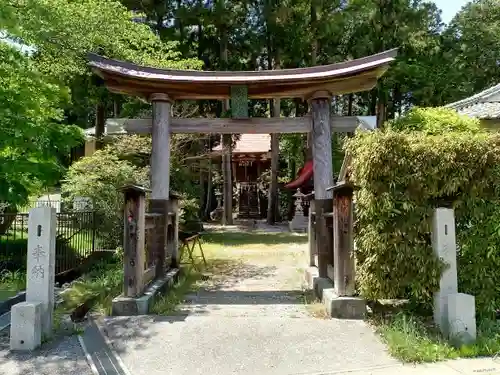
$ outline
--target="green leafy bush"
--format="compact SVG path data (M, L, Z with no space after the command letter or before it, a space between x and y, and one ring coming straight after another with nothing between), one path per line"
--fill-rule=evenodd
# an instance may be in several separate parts
M480 120L459 114L455 110L443 107L433 108L424 108L414 107L403 116L388 122L386 126L387 129L399 131L419 131L428 134L441 134L447 132L465 132L476 133L480 131Z
M62 185L62 192L68 199L72 200L76 197L89 197L92 201L100 226L99 231L106 247L113 249L120 245L122 240L123 221L122 217L123 195L120 190L124 185L131 183L143 185L149 185L148 168L140 168L135 166L129 161L120 159L111 146L107 146L104 150L99 150L91 156L82 158L71 166Z
M369 298L384 298L407 297L415 301L429 303L433 292L437 290L440 271L443 265L433 254L430 237L431 219L434 208L451 201L455 210L457 233L459 291L475 295L478 310L484 314L493 312L500 304L500 134L457 132L429 135L425 132L396 132L389 130L384 132L359 133L347 142L346 150L352 157L350 180L360 188L356 195L356 232L358 277L360 292ZM432 128L433 124L420 126L420 130Z
M125 184L136 184L149 187L151 136L128 135L116 137L102 150L98 151L91 156L82 158L71 166L62 185L62 192L66 199L71 201L76 197L91 197L100 224L99 232L104 241L104 246L113 250L122 244L123 222L123 195L120 190ZM193 184L190 169L181 164L181 146L186 147L187 140L181 140L177 137L172 137L172 142L170 190L174 192L180 192L180 201L182 220L192 222L197 221L199 208L197 201L200 194L198 185Z

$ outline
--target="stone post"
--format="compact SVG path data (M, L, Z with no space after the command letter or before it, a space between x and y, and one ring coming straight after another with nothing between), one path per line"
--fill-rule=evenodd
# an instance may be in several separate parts
M54 302L55 265L56 230L57 222L56 209L49 207L39 207L30 210L28 222L27 277L26 302L15 305L12 309L11 340L10 344L12 350L31 350L40 345L42 336L49 337L52 333Z
M30 209L28 224L28 245L27 268L27 281L26 302L42 302L42 334L49 335L52 333L52 327L54 304L55 262L56 234L57 222L56 209L48 207Z
M447 322L448 316L447 301L449 294L456 294L458 290L456 251L455 224L453 209L445 208L437 208L434 212L432 226L432 244L433 250L437 257L441 259L447 266L441 275L439 291L434 296L434 323L439 326L443 333L447 334Z
M318 252L318 267L319 277L327 278L327 266L329 254L332 251L331 246L331 242L328 237L328 231L326 227L326 221L319 217L318 214L330 212L332 205L332 193L326 189L333 185L333 172L332 159L330 114L331 94L326 91L315 92L311 97L312 117L312 133L311 131L313 160L314 184L316 223L315 227Z
M124 242L123 240L124 252L123 258L124 266L124 280L123 297L138 297L143 291L143 278L145 262L145 199L146 189L138 186L131 185L123 188L124 196Z
M355 292L355 264L353 234L353 187L345 182L341 182L333 187L334 196L333 211L333 250L334 286L335 292L339 297L348 296L353 296Z
M432 244L434 252L446 265L446 268L441 275L439 291L434 294L434 321L444 335L450 338L454 344L459 345L472 343L476 338L475 304L475 300L474 296L458 292L457 259L457 249L455 227L454 210L449 208L437 208L434 213L432 227Z
M152 141L151 168L151 186L152 190L151 199L151 212L165 214L164 223L165 223L163 241L159 241L157 252L157 266L156 277L161 277L166 270L165 264L168 236L168 217L169 205L168 203L170 191L170 134L171 108L172 100L168 95L159 93L150 95L150 99L153 108Z

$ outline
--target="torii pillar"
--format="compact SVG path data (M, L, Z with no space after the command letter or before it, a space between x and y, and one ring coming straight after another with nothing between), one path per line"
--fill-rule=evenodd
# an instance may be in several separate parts
M151 95L149 99L152 103L152 142L151 165L151 211L155 213L160 213L164 215L165 221L164 223L165 227L164 235L158 239L156 254L156 277L162 277L167 268L165 264L168 234L168 214L171 210L170 205L170 135L171 113L172 99L167 95L163 93L157 93ZM173 248L172 261L172 267L178 266L178 250Z
M333 185L332 145L331 147L332 137L330 122L330 109L332 94L327 91L317 91L312 94L309 99L311 103L312 113L312 122L311 137L312 143L314 187L314 203L316 215L315 235L318 246L318 267L319 277L327 278L327 267L329 256L332 252L332 240L328 234L324 214L332 211L333 193L327 189Z

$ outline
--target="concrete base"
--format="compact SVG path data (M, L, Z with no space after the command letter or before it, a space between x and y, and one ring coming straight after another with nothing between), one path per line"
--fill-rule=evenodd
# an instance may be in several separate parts
M327 311L328 315L334 318L347 319L362 319L365 317L366 309L366 303L364 299L359 297L341 297L337 296L334 290L333 284L330 279L319 277L317 267L310 267L306 269L305 276L308 287L314 290L315 293L325 306Z
M447 296L448 318L447 316L448 333L450 340L457 348L464 344L468 345L474 343L476 339L476 324L475 297L471 295L460 293L455 293Z
M10 346L10 350L32 351L41 345L42 331L42 313L43 307L41 302L22 302L12 306L11 312Z
M119 296L113 299L112 304L112 316L125 316L144 315L148 314L154 302L154 298L157 294L162 293L176 282L181 270L176 268L168 271L162 279L157 280L150 285L142 296L138 297L129 297Z

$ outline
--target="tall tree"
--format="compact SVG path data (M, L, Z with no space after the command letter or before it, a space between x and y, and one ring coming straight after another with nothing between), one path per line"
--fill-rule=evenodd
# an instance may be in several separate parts
M63 113L59 106L68 99L68 92L47 81L29 58L4 41L0 41L0 201L15 205L26 203L29 195L58 181L63 171L60 157L68 154L71 148L82 142L83 135L80 129L74 126L62 125Z
M278 37L280 33L278 29L278 20L279 4L274 0L266 0L264 10L266 30L267 50L267 65L268 69L280 69L279 49L278 45L280 41ZM278 186L279 145L280 134L276 133L271 133L271 177L268 196L267 223L271 225L275 224L278 219L278 207L279 203ZM270 117L281 117L281 103L280 98L274 98L270 104Z
M70 88L71 100L65 110L65 119L87 128L96 116L96 105L110 96L109 92L96 86L86 60L86 53L93 52L115 58L152 66L176 68L199 68L200 64L196 58L183 59L176 49L178 44L174 42L164 43L153 33L148 25L136 22L133 17L140 18L139 14L133 14L117 1L109 0L83 0L78 2L67 0L8 0L12 10L6 19L0 19L10 34L19 41L33 48L33 58L39 70L58 84ZM113 113L112 99L105 104L106 115Z
M496 84L500 83L500 2L496 0L476 0L469 3L456 15L443 35L443 56L440 60L442 64L440 84L442 88L441 98L444 103L462 99ZM450 59L445 60L446 56Z

